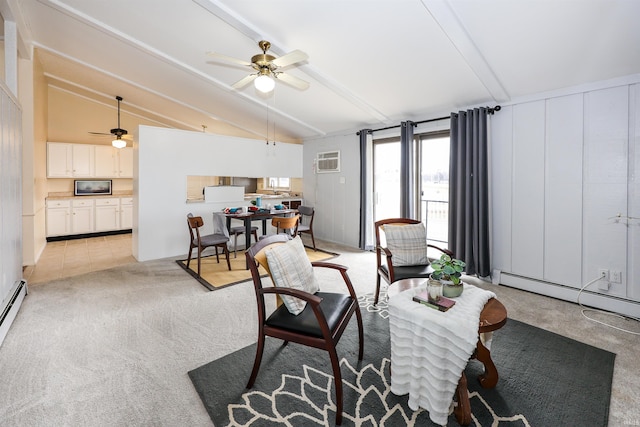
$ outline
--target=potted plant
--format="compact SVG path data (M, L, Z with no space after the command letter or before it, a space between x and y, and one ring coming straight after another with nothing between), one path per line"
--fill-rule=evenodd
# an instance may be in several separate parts
M430 264L434 271L430 274L432 279L440 281L443 285L443 295L446 297L458 297L462 292L463 288L463 284L460 278L466 265L463 261L453 258L447 254L442 254L440 259L435 260Z

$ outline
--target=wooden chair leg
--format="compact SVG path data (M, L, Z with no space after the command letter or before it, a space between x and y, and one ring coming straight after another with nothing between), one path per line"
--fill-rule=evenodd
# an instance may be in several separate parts
M374 305L377 305L378 303L380 291L380 279L381 281L380 275L381 274L377 273L376 286L376 292L375 296Z
M189 267L192 256L193 246L190 246L188 253L188 257L186 265L187 270Z
M361 313L360 308L357 304L355 312L357 321L359 340L359 349L358 360L361 361L363 360L363 328L362 317Z
M198 248L197 263L197 272L198 276L200 276L201 264L201 259L202 247L199 246Z
M328 350L332 366L334 377L335 390L336 406L336 425L341 425L342 421L343 401L343 389L342 385L341 372L335 346L331 346Z
M224 250L226 257L227 264L228 266L228 270L231 271L230 258L230 253L225 243Z
M312 238L312 242L314 250L315 251L317 251L315 241L313 232L310 232L311 238Z
M253 367L251 375L246 387L248 389L252 388L256 378L259 370L264 349L265 337L262 333L260 333L258 339L255 358Z

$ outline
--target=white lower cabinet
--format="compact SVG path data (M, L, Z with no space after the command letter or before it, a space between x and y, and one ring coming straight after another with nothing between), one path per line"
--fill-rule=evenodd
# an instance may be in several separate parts
M91 198L77 197L70 199L63 199L47 200L46 207L46 233L47 237L81 234L131 229L133 221L133 197L111 197Z
M130 198L120 198L120 229L131 229L133 226L133 199L129 197Z
M55 200L53 201L47 201L46 208L46 230L47 236L55 236L71 234L71 200Z
M79 234L90 233L94 231L94 203L93 199L72 199L71 220L71 230L72 234Z
M120 228L120 211L119 213L120 205L120 198L102 198L95 200L95 232L117 230Z

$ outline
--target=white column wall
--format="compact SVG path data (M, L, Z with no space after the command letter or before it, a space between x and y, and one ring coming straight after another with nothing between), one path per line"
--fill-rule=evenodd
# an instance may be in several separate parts
M505 106L492 120L491 154L493 223L492 227L493 267L500 283L576 302L579 289L598 277L599 268L621 273L619 282L611 282L609 288L600 289L599 282L590 285L581 297L581 303L635 316L640 313L640 220L635 220L640 208L637 171L640 166L639 143L640 113L640 75L627 82L601 82L591 88L546 95ZM619 213L623 219L614 219Z
M263 141L171 129L140 126L138 140L134 145L134 198L133 253L137 260L141 261L186 255L189 241L186 216L190 211L195 215L201 215L205 221L205 232L211 232L211 214L226 207L217 203L186 203L187 185L187 175L216 176L243 176L250 177L283 176L301 178L303 172L302 145L280 143L267 148Z

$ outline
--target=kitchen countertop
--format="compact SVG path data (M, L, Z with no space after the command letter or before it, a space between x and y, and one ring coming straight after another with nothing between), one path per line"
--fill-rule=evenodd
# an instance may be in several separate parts
M73 192L53 192L49 193L45 200L55 200L77 198L98 198L121 197L131 197L133 196L131 191L115 191L110 195L91 195L75 196Z

